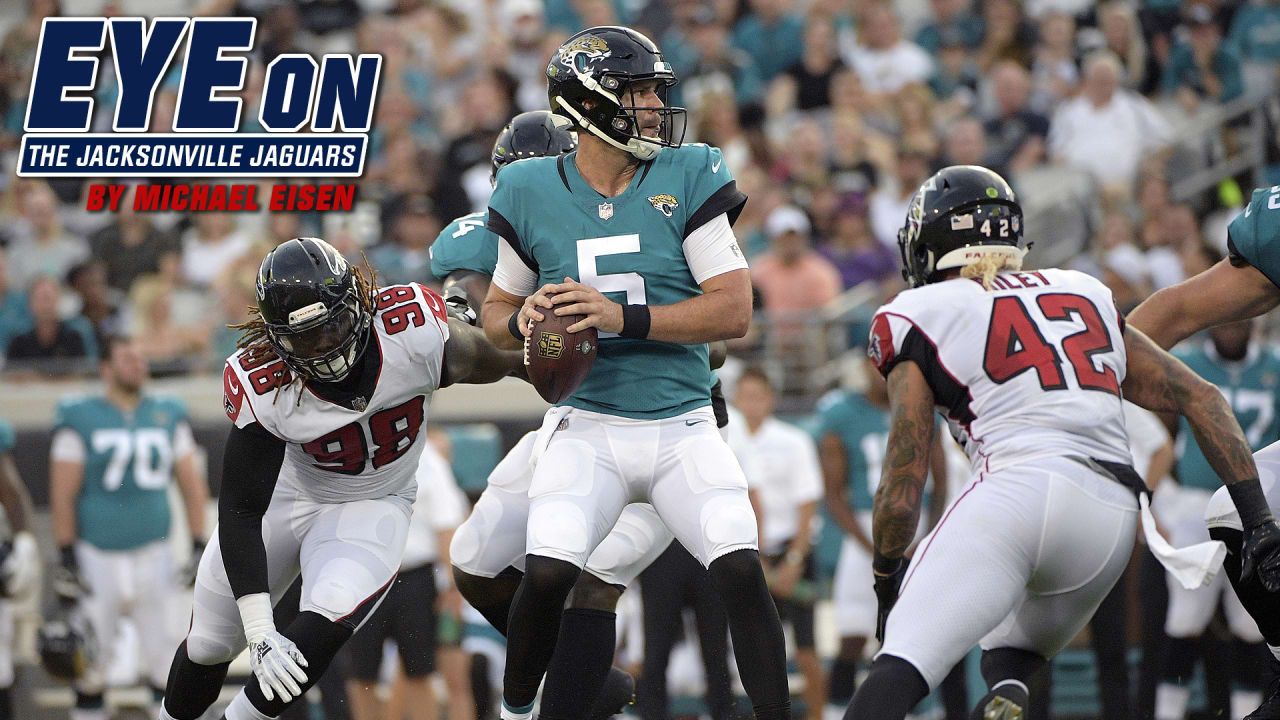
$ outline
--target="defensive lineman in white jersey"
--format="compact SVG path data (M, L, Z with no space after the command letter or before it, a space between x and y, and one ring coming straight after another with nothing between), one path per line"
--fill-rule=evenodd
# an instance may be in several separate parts
M247 646L255 676L224 712L228 720L274 719L320 676L338 650L378 604L400 566L415 492L414 476L425 441L423 429L432 392L453 382L492 382L512 371L521 355L495 350L471 325L449 320L443 299L419 284L380 288L321 239L303 238L285 242L266 255L257 278L258 315L245 325L240 350L229 359L223 373L225 411L234 424L227 441L217 527L204 554L197 575L190 632L173 659L161 720L196 720L218 696L230 661ZM271 607L300 573L303 581L300 612L289 628L276 629Z
M872 322L869 353L888 381L892 414L889 443L873 511L874 576L883 646L845 716L856 720L900 720L979 641L984 649L982 668L991 692L979 701L974 718L1022 718L1029 701L1025 681L1086 624L1127 563L1138 523L1137 493L1146 491L1130 465L1120 396L1155 411L1184 413L1246 520L1243 555L1249 572L1258 572L1269 586L1280 587L1280 534L1263 495L1247 441L1220 393L1123 321L1103 284L1074 270L1019 271L1025 250L1021 209L1007 183L990 169L953 165L927 180L914 197L899 239L907 279L913 287L879 310ZM907 564L904 554L916 531L936 408L972 461L973 479Z

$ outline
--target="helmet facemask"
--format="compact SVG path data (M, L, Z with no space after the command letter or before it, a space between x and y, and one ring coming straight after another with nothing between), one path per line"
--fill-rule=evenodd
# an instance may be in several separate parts
M355 366L367 343L371 317L360 304L355 288L350 288L340 303L328 309L321 301L291 312L287 323L266 323L267 337L273 348L295 374L321 382L336 382L345 379Z

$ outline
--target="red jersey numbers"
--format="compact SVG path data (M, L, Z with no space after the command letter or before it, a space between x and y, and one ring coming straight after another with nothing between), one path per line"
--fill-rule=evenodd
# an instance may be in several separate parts
M1058 390L1067 388L1059 350L1046 339L1020 299L1014 295L995 298L989 326L984 357L984 369L993 383L1002 384L1029 370L1034 370L1043 390ZM1114 350L1106 325L1095 305L1087 298L1076 294L1050 293L1038 296L1036 302L1044 317L1051 321L1082 321L1085 328L1062 339L1061 346L1081 388L1120 395L1118 379L1112 368L1104 366L1100 371L1093 361L1093 356Z
M424 421L425 396L419 395L398 406L379 411L368 418L369 438L373 443L372 467L376 469L392 462L404 455L416 439ZM321 437L302 445L302 449L315 459L315 468L351 475L361 474L365 469L369 448L364 429L360 422L353 422Z
M273 353L252 360L248 354L242 354L239 359L242 370L248 372L249 383L257 395L262 395L292 381L291 373L280 358Z
M868 347L868 355L876 367L882 375L887 375L888 370L892 367L895 351L888 316L884 314L878 314L873 318Z
M387 287L379 292L375 300L375 309L380 312L384 329L387 335L395 335L411 326L419 327L425 324L427 314L416 297L413 288L407 285ZM438 295L419 283L417 286L427 307L439 323L447 322L443 301Z

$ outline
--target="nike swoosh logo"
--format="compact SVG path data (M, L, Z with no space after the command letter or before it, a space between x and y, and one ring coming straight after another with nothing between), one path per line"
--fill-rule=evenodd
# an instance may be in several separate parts
M704 419L700 419L696 420L686 420L685 423L686 426L692 426L701 423L708 422Z
M1251 212L1252 205L1250 204L1246 206L1244 213L1244 217L1246 217L1246 218L1250 216Z
M240 388L233 379L228 378L228 385L233 395L240 395Z
M717 174L721 164L724 158L719 157L712 163L711 167L713 174Z

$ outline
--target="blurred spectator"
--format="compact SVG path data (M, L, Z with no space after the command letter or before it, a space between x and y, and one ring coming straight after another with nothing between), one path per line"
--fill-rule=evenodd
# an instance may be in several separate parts
M887 140L865 127L860 116L855 113L840 113L831 118L831 136L830 167L832 188L839 192L857 193L865 197L877 187L881 171L876 164L891 162L892 147Z
M281 54L294 53L306 53L307 50L299 39L300 22L297 3L272 3L260 17L255 42L258 65L264 66ZM384 74L386 70L385 63L383 69Z
M856 46L843 48L844 61L859 74L868 93L894 93L909 83L925 83L933 73L933 61L927 52L914 43L902 38L900 22L891 3L878 0L865 7Z
M1013 62L1001 62L992 70L992 82L996 105L995 112L986 118L983 125L988 146L984 164L1007 176L1016 174L1040 163L1045 157L1049 123L1045 116L1029 109L1030 76L1025 69Z
M87 258L90 249L85 241L64 231L58 216L58 199L47 183L40 181L27 181L20 186L18 195L19 217L12 227L13 238L9 247L11 276L20 282L41 274L62 278L71 267Z
M1026 0L1026 11L1029 17L1042 22L1048 16L1054 14L1061 14L1078 19L1085 18L1094 8L1095 0Z
M164 255L178 253L178 245L174 236L157 228L148 213L134 212L133 202L136 186L126 191L120 203L118 211L113 214L112 223L91 235L89 241L93 257L103 262L108 286L120 292L126 292L139 275L158 271L161 259Z
M1031 60L1031 50L1036 38L1035 28L1025 20L1021 3L1016 0L986 0L983 5L984 36L976 58L979 66L985 73L999 60L1011 60L1028 67Z
M436 100L434 96L436 88L426 62L410 43L406 30L389 19L378 18L371 20L363 30L366 42L373 43L374 51L383 55L383 65L381 71L382 97L391 93L397 94L399 102L407 101L407 106L393 108L393 114L412 106L412 116L401 118L415 137L424 142L436 141L435 129L438 124Z
M810 246L810 222L803 212L795 206L782 206L773 211L766 221L765 227L772 249L755 259L752 269L752 280L763 298L763 307L766 312L796 312L814 310L821 307L841 293L840 273L832 263L820 255Z
M208 287L227 265L247 251L251 243L247 235L235 229L235 217L232 213L216 212L194 213L193 225L183 234L181 244L181 273L183 281L202 287ZM139 337L147 337L143 335L134 334Z
M839 271L844 288L851 288L865 281L877 281L895 274L898 269L899 256L891 247L877 241L871 234L867 217L865 201L860 195L846 193L841 196L832 234L819 248L818 252L829 260Z
M93 335L98 346L103 347L108 336L124 334L126 320L123 307L117 296L107 285L105 266L102 261L95 258L71 268L67 276L67 284L76 295L79 301L79 317L74 319L84 321Z
M462 132L453 137L443 155L443 174L435 198L439 213L444 217L456 217L472 212L485 210L490 192L491 152L498 134L512 115L508 81L496 72L487 72L476 77L463 93L460 110L464 123Z
M378 272L380 284L389 285L424 281L431 277L429 245L444 226L434 214L430 200L424 195L411 195L400 199L391 214L390 231L387 241L372 249L369 254L369 261Z
M1165 148L1173 138L1170 126L1149 101L1134 92L1119 87L1119 77L1122 70L1118 59L1108 51L1098 51L1086 60L1081 95L1061 104L1050 123L1049 150L1054 160L1089 171L1109 196L1128 198L1145 156Z
M318 1L298 3L298 19L302 27L314 35L324 35L330 33L349 31L355 28L360 22L363 12L357 0L318 0Z
M546 108L547 100L545 71L549 58L544 56L542 42L546 32L543 3L539 0L503 0L500 5L500 17L507 40L504 68L517 82L516 105L520 112Z
M129 300L133 310L133 326L129 331L129 336L147 339L141 348L156 374L190 369L205 353L210 341L209 327L206 321L211 299L205 293L185 287L179 282L179 265L175 259L168 257L162 261L160 273L140 277L133 285L129 294Z
M984 31L982 20L972 10L972 0L929 0L932 11L932 20L918 31L915 38L916 44L929 53L937 56L943 45L943 39L949 35L954 39L956 46L971 49L977 48L982 42Z
M970 50L964 43L961 35L952 29L947 29L940 38L940 46L936 54L935 72L929 80L929 86L939 100L946 104L946 114L952 115L967 111L975 104L980 77L980 71Z
M792 12L788 0L750 0L751 12L741 17L733 29L732 44L752 59L762 80L767 83L775 76L801 59L801 55L804 45L804 22L800 16Z
M982 124L976 118L962 117L952 123L947 132L943 158L941 165L982 165L987 155L986 139ZM992 168L1003 174L1004 168Z
M797 92L796 106L800 110L808 110L825 107L830 104L829 89L831 77L845 66L837 53L835 24L829 19L819 15L813 15L805 28L802 60L788 67L784 73L796 82Z
M1126 313L1134 308L1151 293L1146 258L1134 242L1135 234L1132 222L1123 212L1113 212L1104 219L1100 236L1101 265L1105 284L1111 289L1117 306Z
M1149 52L1134 8L1125 0L1111 0L1100 7L1098 13L1099 26L1105 41L1105 47L1121 59L1124 69L1125 87L1147 95L1154 91L1160 77L1160 67L1154 54Z
M1043 18L1040 23L1038 41L1035 47L1031 73L1033 89L1032 106L1041 111L1047 111L1074 94L1079 81L1079 73L1075 52L1075 22L1068 14L1054 13Z
M1237 51L1243 64L1244 77L1248 92L1253 96L1260 96L1275 92L1280 86L1280 3L1275 0L1250 0L1238 9L1232 21L1228 38Z
M704 95L711 93L732 93L740 104L759 100L766 81L758 64L749 53L732 43L730 33L710 8L702 7L693 12L689 24L691 45L687 50L688 74L676 69L682 79L676 87L680 100L688 105L699 105ZM775 51L771 48L764 53L770 54ZM799 48L794 54L799 58Z
M1200 245L1198 225L1193 211L1187 205L1170 205L1156 218L1148 218L1143 227L1142 237L1149 274L1153 291L1178 283L1188 276L1183 268L1181 253L1183 247Z
M215 285L219 312L217 321L213 323L209 344L209 358L212 368L220 368L223 362L236 351L237 342L241 332L227 326L241 323L249 319L248 307L256 306L254 283L256 271L246 265L243 272L227 271L219 278ZM256 255L253 263L257 265Z
M910 202L915 192L932 172L927 156L910 146L901 146L897 152L896 175L893 182L884 183L870 198L869 210L872 232L878 241L890 247L896 247L898 231L903 225Z
M938 153L940 143L935 126L932 112L934 97L926 85L912 84L903 87L896 95L896 106L899 123L898 140L902 143L916 148L927 155L934 156Z
M15 148L23 128L27 95L34 71L35 59L43 21L46 17L59 15L59 0L28 0L26 13L11 16L16 22L11 25L0 44L0 89L4 94L4 111L0 149Z
M8 253L4 247L0 245L0 355L4 354L11 339L30 330L33 325L33 320L29 311L27 293L10 281L10 273L8 269Z
M771 175L788 183L793 194L802 196L804 202L811 200L814 192L829 185L827 154L827 137L819 121L803 115L792 127L782 151L775 154L778 162Z
M1175 94L1180 103L1189 110L1194 110L1200 101L1227 103L1243 94L1244 88L1239 57L1234 46L1222 43L1222 32L1215 19L1213 10L1206 4L1188 4L1185 10L1187 37L1175 44L1164 70L1161 83L1161 92Z
M701 95L699 104L691 109L692 119L690 133L700 141L721 149L725 159L726 166L734 169L735 175L752 161L748 139L742 130L739 119L739 113L732 94L724 92L708 92Z
M41 274L31 281L28 292L28 303L33 321L33 330L11 339L6 352L6 370L24 372L36 377L43 375L58 375L73 371L88 369L91 363L91 348L87 346L84 336L59 317L60 285L54 277Z

